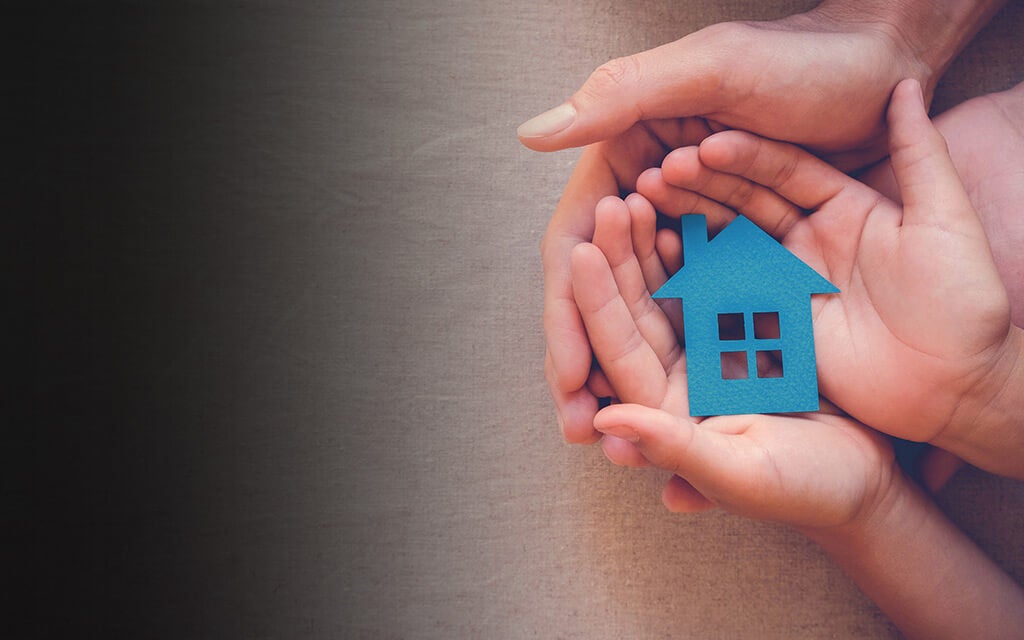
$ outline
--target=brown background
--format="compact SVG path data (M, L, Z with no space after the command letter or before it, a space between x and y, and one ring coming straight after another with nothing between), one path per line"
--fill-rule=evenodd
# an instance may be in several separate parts
M26 39L16 62L27 71L24 88L7 92L35 118L16 177L28 196L14 269L25 275L17 289L27 368L10 451L19 461L6 494L27 515L7 515L7 546L19 560L9 592L29 596L24 638L72 628L143 637L480 638L875 638L896 636L895 630L814 545L783 527L716 513L686 517L667 514L658 502L663 472L616 469L595 449L562 444L542 375L542 286L538 245L578 152L539 155L519 147L513 132L521 121L560 102L606 59L652 47L721 20L774 18L811 7L813 2L562 1L545 3L398 0L336 3L189 3L173 8L73 9L58 18L36 10L28 19L46 28ZM944 509L1007 571L1024 580L1024 485L970 470L957 477L941 498ZM1009 87L1022 78L1024 6L1017 2L998 15L951 69L936 96L935 113L973 95Z

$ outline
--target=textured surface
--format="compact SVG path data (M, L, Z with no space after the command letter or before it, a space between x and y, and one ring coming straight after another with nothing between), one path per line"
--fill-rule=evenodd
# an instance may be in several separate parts
M681 298L685 330L687 390L690 416L817 412L819 401L811 308L811 295L838 293L838 289L747 218L739 216L708 242L707 224L704 215L687 215L680 217L684 257L683 266L651 296L655 298ZM758 372L758 352L763 356L773 352L775 370ZM755 316L764 316L764 327L755 325Z
M22 44L27 88L6 93L46 124L43 134L13 133L27 148L13 177L32 197L14 223L27 250L10 253L17 282L19 353L27 358L18 432L6 441L19 464L5 469L5 548L18 550L7 591L28 597L26 638L73 628L133 637L490 638L876 638L896 635L891 626L814 545L782 527L716 514L674 517L659 506L662 473L628 471L608 465L598 449L562 445L542 376L541 271L537 245L577 153L533 154L513 137L517 123L563 100L598 64L725 19L778 17L812 2L510 2L444 0L437 2L188 3L176 9L77 9L61 17L29 16L42 30ZM1024 580L1022 485L971 471L958 477L943 498L944 507L1013 575ZM938 109L1020 79L1024 6L1016 4L995 20L950 72L937 98Z

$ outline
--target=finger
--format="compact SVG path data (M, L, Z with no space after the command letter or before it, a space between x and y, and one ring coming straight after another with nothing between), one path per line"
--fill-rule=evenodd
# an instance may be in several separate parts
M965 464L963 460L955 455L937 447L931 447L923 453L917 462L917 475L925 489L933 495L937 494Z
M673 475L666 484L662 493L662 501L668 510L674 513L695 513L714 509L716 505L693 487L688 481L677 475Z
M659 168L651 168L642 173L637 180L637 191L651 202L658 210L667 215L676 216L691 213L701 213L707 216L710 228L722 228L735 218L735 213L724 205L700 193L670 184L664 179L663 170ZM687 147L695 151L697 147Z
M712 112L721 101L721 93L713 91L715 83L709 82L706 57L691 55L692 39L684 39L636 54L612 60L596 69L577 92L566 102L522 124L516 131L520 141L529 148L540 151L550 151L583 145L609 138L625 131L639 121L662 118L676 118Z
M592 353L572 291L570 256L573 246L592 240L594 229L594 210L601 197L618 193L619 187L612 169L598 149L592 147L584 150L546 231L541 247L544 275L544 300L543 322L547 351L550 359L552 387L567 393L581 389L587 380L592 360Z
M648 291L655 291L667 281L668 276L657 253L655 242L655 238L657 231L657 214L649 200L637 193L632 193L625 200L630 219L630 231L633 250L641 270Z
M593 421L598 409L597 398L586 388L568 392L563 391L555 384L553 370L550 364L550 357L545 357L545 374L555 406L558 423L564 439L569 444L591 444L601 439L601 434L593 428Z
M633 247L629 208L623 200L613 197L602 199L597 208L594 243L604 254L612 271L619 294L625 302L641 335L657 355L665 370L678 356L679 345L674 330L661 309L650 296L641 268Z
M630 216L630 228L634 253L640 266L647 291L654 292L666 282L668 277L664 264L659 256L656 243L657 229L657 215L652 204L640 194L632 193L625 200ZM681 343L683 332L681 305L679 299L661 299L655 301L671 325L677 343Z
M662 229L657 232L656 241L657 251L666 271L673 274L681 268L683 263L681 235L669 229Z
M610 398L614 396L615 392L607 378L599 367L595 366L592 370L586 386L596 398Z
M945 139L929 120L919 84L916 80L904 80L894 89L888 113L890 132L890 151L892 166L904 206L903 224L918 224L937 225L951 230L967 226L973 232L980 230L980 224L949 154Z
M648 461L657 466L681 476L697 487L706 486L720 486L734 482L738 474L746 474L747 470L737 464L731 448L726 441L730 436L708 429L700 428L691 420L674 416L664 411L634 404L622 404L603 408L594 419L594 427L606 435L613 435L633 443Z
M709 223L711 228L719 228L736 216L731 211L740 212L777 239L781 240L795 224L804 217L803 211L771 189L743 177L712 169L701 162L699 148L688 147L672 151L662 162L662 176L664 181L680 193L691 192L720 203L719 207L731 213L723 222Z
M584 385L589 372L592 356L587 338L572 293L569 257L572 248L582 242L588 242L593 238L596 204L605 196L619 194L620 189L632 189L637 176L645 169L661 161L664 154L663 142L653 138L649 130L636 130L608 142L589 146L584 149L547 228L541 247L544 270L544 329L547 349L552 360L555 385L564 392L576 391ZM707 130L705 123L689 125L685 121L661 128L658 135L681 136L679 140L667 139L672 145L689 143L688 136L704 136Z
M617 465L636 468L651 466L647 460L634 444L626 440L605 434L601 442L602 450L608 460Z
M683 265L682 251L682 240L679 234L669 229L662 229L657 232L655 239L656 251L666 273L675 274ZM673 323L677 338L681 344L685 344L684 331L685 322L682 315L682 300L677 298L664 298L657 301L665 314Z
M650 124L650 130L640 129L619 137L613 141L590 146L584 149L547 228L541 248L544 271L544 306L543 321L546 345L550 360L549 382L552 388L568 394L582 389L589 374L592 356L588 339L572 293L570 254L573 247L582 242L588 242L593 238L595 206L603 196L619 194L620 188L631 189L641 171L659 162L664 154L664 145L694 144L707 135L709 130L703 121L678 121Z
M692 145L700 144L699 143L714 132L710 124L706 119L698 117L687 118L682 121L685 135L681 138L682 142L673 146Z
M741 131L725 131L709 137L702 142L699 149L699 160L708 168L742 177L768 188L798 207L807 210L814 210L837 195L845 188L858 183L817 158L793 145L763 138Z
M641 334L626 303L619 294L612 272L602 252L593 244L580 244L572 252L572 269L573 291L595 354L602 369L616 391L616 396L625 401L658 406L665 396L667 381L665 370L658 356Z

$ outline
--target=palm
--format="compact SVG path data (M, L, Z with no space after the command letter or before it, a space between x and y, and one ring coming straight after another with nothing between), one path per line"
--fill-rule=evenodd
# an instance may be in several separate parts
M593 431L592 420L597 407L596 397L584 386L589 372L590 348L572 297L571 283L566 276L571 248L583 242L589 242L594 236L594 208L602 197L616 195L635 189L636 179L644 170L661 162L668 150L677 146L697 144L712 132L705 120L698 118L674 118L637 123L620 135L586 148L547 229L541 249L545 275L545 302L544 329L548 344L560 347L549 348L545 367L551 390L555 398L566 439L572 442L590 442L600 435Z
M590 425L598 403L585 385L592 356L567 280L569 253L575 245L593 239L593 210L600 198L632 190L642 170L660 163L667 150L683 144L695 144L710 131L705 123L717 123L716 128L734 127L803 144L846 168L860 167L881 157L884 151L884 111L890 89L902 78L930 74L897 41L860 20L848 21L823 5L811 11L772 22L716 24L663 46L602 65L567 103L522 125L518 132L522 143L535 150L549 151L587 145L543 238L545 284L544 324L547 349L545 371L565 438L571 442L591 442L598 437ZM807 101L809 87L817 99Z
M978 269L977 256L989 253L983 237L966 237L930 226L902 227L899 208L889 201L879 201L868 190L857 188L857 193L831 201L792 227L785 243L840 288L844 295L815 298L816 333L823 393L861 419L902 437L931 440L954 412L957 401L977 379L1007 331L1005 295L991 261Z
M1010 90L979 97L959 105L937 117L934 124L947 140L950 154L972 203L977 211L991 246L994 262L1009 295L1014 325L1024 327L1024 277L1024 252L1019 251L1024 241L1024 226L1019 224L1019 204L1024 198L1024 82ZM884 162L861 177L865 183L896 202L901 201L890 163Z
M908 180L911 192L922 187L933 189L940 205L921 198L907 198L905 209L796 148L736 133L711 141L698 153L678 153L666 158L662 171L668 188L691 188L741 211L783 240L785 245L838 286L842 295L814 298L816 347L823 393L857 418L897 436L932 441L956 415L960 401L979 380L1006 339L1009 326L1008 301L989 251L984 231L959 185L921 184L920 175ZM652 199L666 201L666 189L654 189Z
M696 479L690 483L711 501L731 511L754 518L780 520L799 526L835 526L852 521L889 478L893 461L890 446L879 435L847 418L816 413L793 417L751 417L723 416L707 419L701 423L701 428L730 435L728 442L737 461L732 475L726 478Z
M656 261L647 260L653 245L654 211L640 199L632 199L629 205L606 199L598 208L595 245L582 245L573 254L573 289L595 353L618 399L637 404L612 406L599 413L595 426L624 422L642 425L640 450L626 440L606 438L605 447L613 459L631 465L648 461L684 477L697 499L746 515L806 526L833 526L851 521L891 477L892 456L884 439L845 417L820 413L797 416L721 416L703 420L697 429L689 417L684 355L668 317L648 296L648 287L666 277Z

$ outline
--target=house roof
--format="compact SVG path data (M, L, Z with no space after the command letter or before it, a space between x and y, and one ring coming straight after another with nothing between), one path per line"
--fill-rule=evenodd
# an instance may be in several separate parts
M740 296L752 291L762 293L770 290L776 296L805 296L816 293L838 293L837 288L744 216L739 216L708 243L702 222L699 227L707 246L699 251L691 251L689 258L684 250L685 265L652 295L656 298L683 298L713 289L719 294L727 291ZM694 236L684 238L684 246L694 246ZM689 226L684 225L684 234Z

